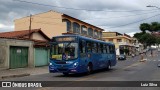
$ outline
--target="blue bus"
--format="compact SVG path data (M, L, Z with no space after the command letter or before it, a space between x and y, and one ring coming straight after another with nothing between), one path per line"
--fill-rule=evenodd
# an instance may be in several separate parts
M94 70L106 68L106 69L110 69L111 67L116 65L116 61L115 46L113 43L106 42L101 40L98 40L82 36L78 35L61 35L63 36L59 36L53 37L50 43L51 44L50 55L49 69L50 73L54 73L57 72L65 74L63 75L67 75L70 73L82 73L86 72L90 73Z

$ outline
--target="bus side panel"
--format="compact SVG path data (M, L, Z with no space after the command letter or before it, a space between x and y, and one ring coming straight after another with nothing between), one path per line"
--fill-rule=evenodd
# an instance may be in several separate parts
M104 68L106 68L108 64L108 60L109 62L107 55L109 54L103 54L103 64Z
M114 54L110 54L109 58L110 56L109 60L111 61L111 66L115 66L117 62L116 59L116 55Z
M99 61L98 59L99 63L98 69L101 69L105 67L106 66L105 61L105 55L103 54L99 54Z
M87 72L87 60L88 62L87 55L86 54L82 54L80 55L79 64L79 69L80 73Z
M102 69L102 68L106 68L108 64L108 61L107 54L102 54L98 53L100 54L93 54L93 58L92 56L93 59L91 60L95 61L93 63L93 70Z
M97 70L99 68L100 62L99 63L100 56L98 54L94 53L91 54L90 62L92 62L93 66L93 70Z

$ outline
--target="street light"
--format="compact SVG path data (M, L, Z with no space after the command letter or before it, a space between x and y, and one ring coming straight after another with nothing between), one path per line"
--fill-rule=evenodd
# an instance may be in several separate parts
M156 6L149 5L145 7L154 7L158 9L160 9L160 8Z

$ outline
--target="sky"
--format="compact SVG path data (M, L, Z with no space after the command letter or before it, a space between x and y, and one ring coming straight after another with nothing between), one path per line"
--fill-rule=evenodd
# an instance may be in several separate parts
M0 0L0 32L4 32L13 31L14 29L14 20L20 18L28 16L31 14L33 15L36 14L46 12L51 10L66 14L86 22L103 29L106 31L117 32L122 33L126 33L132 36L133 36L134 33L140 32L140 31L139 27L141 23L143 23L160 22L160 0ZM154 7L145 7L147 6L151 5L149 6L156 6Z

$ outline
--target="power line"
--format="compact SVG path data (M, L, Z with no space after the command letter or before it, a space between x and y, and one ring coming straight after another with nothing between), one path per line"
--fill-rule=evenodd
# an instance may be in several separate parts
M155 11L153 12L143 13L139 14L129 15L120 16L116 17L112 17L102 18L92 18L86 20L100 19L108 19L115 18L128 17L141 15L147 14L151 14L155 13ZM37 16L33 15L32 17L44 18L51 19L60 19L62 18L58 18L46 17Z
M105 29L116 28L126 26L128 25L137 23L145 20L150 19L154 17L159 16L160 14L156 14L156 15L150 17L140 20L126 24L118 26L107 28ZM99 24L99 26L100 26L100 25Z
M104 29L116 28L125 26L136 23L149 19L153 18L154 17L159 16L160 14L156 14L156 15L150 17L140 20L126 24L118 26L107 28ZM42 24L55 25L61 25L59 23L49 22L43 22L45 21L41 22L43 21L39 22L32 21L32 23L38 23ZM103 25L96 25L99 26L105 26Z
M90 18L86 20L100 19L110 19L115 18L128 17L137 16L147 14L151 14L155 13L155 11L153 12L143 13L139 14L129 15L120 16L114 17L100 18Z
M21 2L25 3L37 5L49 7L61 8L65 9L76 10L91 11L101 11L114 12L128 12L141 11L149 11L156 10L158 9L146 10L134 10L122 11L124 10L119 11L115 11L103 10L94 10L88 9L84 9L80 8L82 9L78 8L73 8L63 7L50 5L39 3L32 2L20 0L12 0L15 1Z

